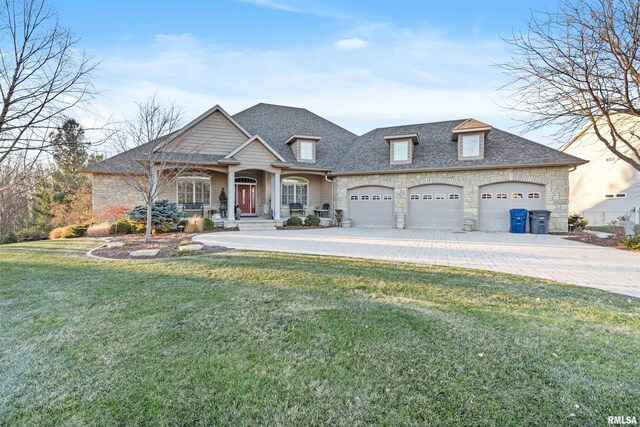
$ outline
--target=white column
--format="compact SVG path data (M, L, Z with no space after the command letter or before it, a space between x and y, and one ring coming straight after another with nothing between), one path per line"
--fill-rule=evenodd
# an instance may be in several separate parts
M236 205L235 196L235 172L230 170L228 172L227 196L228 200L227 207L227 221L235 222L235 203Z
M270 204L271 210L273 214L273 218L275 218L276 205L275 192L275 174L272 173L270 177L270 198L271 202Z
M280 173L275 171L274 176L274 199L275 201L274 218L277 222L281 219L280 214L280 210L281 205L280 200L281 185L280 180Z

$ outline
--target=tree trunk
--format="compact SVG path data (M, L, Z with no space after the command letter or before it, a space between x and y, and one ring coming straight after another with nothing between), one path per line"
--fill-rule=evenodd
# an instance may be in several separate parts
M152 211L153 203L156 194L158 181L158 175L155 167L153 163L151 163L149 173L150 171L150 190L147 199L147 219L145 237L145 243L151 243L152 235Z
M152 210L153 202L151 198L147 201L147 213L146 224L145 239L145 243L151 243L152 235Z

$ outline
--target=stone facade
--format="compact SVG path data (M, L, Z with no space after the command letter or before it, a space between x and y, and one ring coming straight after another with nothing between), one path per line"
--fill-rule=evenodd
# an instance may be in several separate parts
M98 214L108 207L121 206L130 208L143 203L142 195L126 182L133 178L123 175L107 174L92 174L93 198L93 208L94 214ZM159 198L165 198L175 203L177 195L175 190L175 186L169 185L164 192Z
M448 184L462 187L463 193L463 213L465 226L471 229L476 229L478 224L480 187L484 185L509 181L513 181L545 185L545 199L546 209L551 211L549 228L551 232L567 232L567 223L569 192L568 167L523 168L434 172L381 174L341 176L334 177L334 199L336 209L344 209L344 217L349 217L348 210L348 199L347 194L349 189L365 186L382 186L394 189L394 209L396 216L406 216L408 212L408 189L417 186L428 184Z

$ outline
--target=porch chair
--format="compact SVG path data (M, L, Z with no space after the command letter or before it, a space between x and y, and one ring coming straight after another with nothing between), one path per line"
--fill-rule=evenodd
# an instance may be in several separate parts
M314 214L319 217L328 217L330 206L330 204L328 203L324 203L321 207L320 209L316 209L314 210Z
M289 206L290 215L292 216L295 211L303 217L305 217L305 211L304 207L302 203L290 203Z

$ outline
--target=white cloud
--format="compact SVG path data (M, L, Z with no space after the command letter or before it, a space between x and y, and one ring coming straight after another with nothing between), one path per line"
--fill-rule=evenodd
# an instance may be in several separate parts
M367 46L368 42L360 38L350 38L337 40L333 45L340 50L350 50L363 48Z
M286 50L260 50L219 44L186 34L157 36L147 44L123 52L104 55L97 84L104 94L95 107L101 116L127 117L133 114L136 102L156 92L163 98L184 107L187 122L217 103L232 114L259 102L267 102L304 107L357 133L363 133L375 127L470 117L474 117L506 129L516 124L497 105L500 95L496 89L504 83L504 77L492 64L502 62L508 52L500 41L478 39L457 40L427 28L400 31L396 28L379 26L366 37L371 42L366 49L360 49L348 55L336 50L339 42L354 49L368 43L357 37L340 39L334 44L306 45Z

